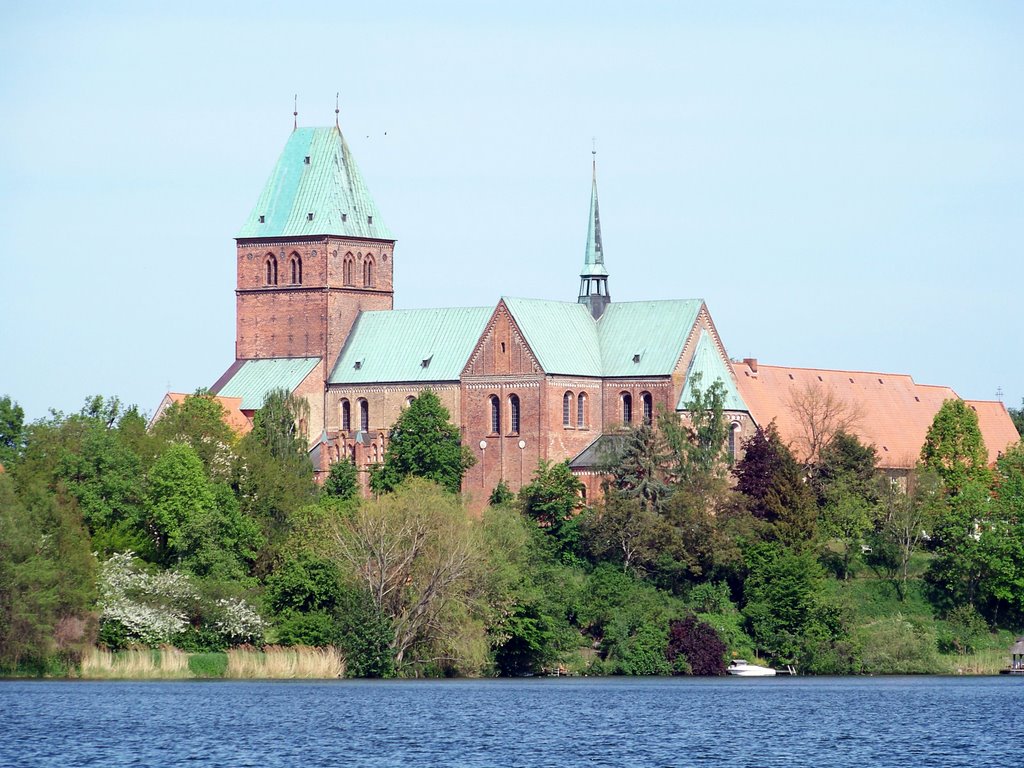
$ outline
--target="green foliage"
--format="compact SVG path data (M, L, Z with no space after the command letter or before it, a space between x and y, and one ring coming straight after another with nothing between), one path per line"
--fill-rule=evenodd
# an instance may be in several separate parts
M230 474L236 437L224 419L226 414L223 406L211 395L201 390L181 401L170 403L154 426L151 434L155 439L166 444L181 443L189 445L200 459L208 476L212 479L227 480Z
M188 666L191 673L197 678L222 678L226 675L228 664L227 654L220 652L208 652L206 653L193 653L189 655Z
M247 572L247 564L254 558L262 540L258 527L251 519L242 514L235 499L226 486L212 484L199 457L189 444L171 444L155 463L149 475L148 489L150 526L157 537L157 561L167 566L179 563L194 574L222 579L242 579Z
M332 463L328 476L323 485L322 490L327 497L345 500L349 500L355 498L359 491L358 471L353 461L346 459Z
M672 673L672 668L665 655L670 620L682 612L682 604L664 593L615 567L604 565L596 568L589 578L578 608L578 620L581 626L598 643L602 671L609 674L646 675L666 675Z
M988 454L978 424L977 414L967 403L958 399L944 401L929 428L921 453L921 460L926 467L938 473L949 493L954 494L960 493L966 485L972 482L984 484L989 481Z
M504 480L502 478L489 496L488 503L490 507L495 507L509 504L515 500L515 495Z
M744 457L732 468L737 480L736 489L747 497L754 516L772 523L780 539L789 545L812 540L816 533L816 512L810 491L804 480L802 468L782 441L773 422L765 429L759 428L746 444Z
M308 435L306 431L309 419L309 405L307 401L283 389L278 389L267 392L262 407L254 414L251 438L266 448L272 457L279 460L305 458L308 446Z
M823 575L814 554L808 550L798 551L790 550L775 544L761 544L753 547L747 553L749 572L744 588L745 605L743 611L757 646L780 663L797 664L807 660L810 651L822 643L832 643L843 638L846 632L843 620L835 605L825 597L822 588Z
M401 414L391 429L383 464L373 469L370 480L371 489L378 494L393 491L406 477L420 477L434 482L453 493L460 493L463 474L476 462L471 452L461 445L458 428L450 423L450 415L435 393L425 389Z
M1024 399L1022 399L1021 407L1015 408L1009 408L1007 409L1017 431L1020 436L1024 437Z
M934 674L941 670L936 654L936 641L934 635L923 624L909 620L899 613L881 618L862 626L857 632L860 649L860 663L865 671L875 674Z
M621 564L625 570L632 570L639 575L649 573L657 559L661 548L666 542L669 532L663 520L647 506L642 498L625 496L610 488L602 503L594 509L586 511L581 515L580 523L584 547L594 561L605 561Z
M623 499L636 499L645 510L658 510L671 492L670 487L664 482L665 472L665 458L660 451L656 434L650 425L642 423L629 432L625 437L621 453L610 464L611 485ZM681 438L686 434L679 428L673 433L680 437L681 445L689 443ZM673 423L678 426L678 419Z
M728 463L726 458L727 440L730 425L723 412L723 406L726 394L725 385L718 379L705 390L700 388L702 374L696 373L691 378L691 399L682 404L689 423L681 422L676 414L668 412L660 414L658 424L668 450L668 470L670 482L691 490L704 487L711 481L723 477Z
M24 445L24 410L7 395L0 399L0 466L10 468L18 457Z
M89 609L95 594L94 583L95 561L90 552L89 540L73 507L35 489L19 495L11 475L0 473L0 668L12 669L26 663L44 668L51 657L75 658L91 639L92 626Z
M520 489L519 498L524 514L535 520L552 535L561 538L567 525L582 506L581 492L583 485L572 473L567 461L555 464L544 460L540 460L531 482Z
M989 632L988 624L973 606L967 605L961 605L952 610L947 617L947 630L939 636L938 641L939 650L946 653L953 652L962 655L973 653L980 649Z

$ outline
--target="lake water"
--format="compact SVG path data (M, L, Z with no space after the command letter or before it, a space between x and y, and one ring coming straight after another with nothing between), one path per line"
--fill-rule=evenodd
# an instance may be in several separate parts
M0 766L256 766L273 768L297 766L792 766L1024 766L1024 678L916 678L633 679L629 678L354 682L94 682L0 681Z

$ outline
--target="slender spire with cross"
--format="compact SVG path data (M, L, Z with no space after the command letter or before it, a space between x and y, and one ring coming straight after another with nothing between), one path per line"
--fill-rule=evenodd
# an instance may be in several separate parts
M611 300L607 285L608 273L604 265L596 176L596 138L592 143L592 189L584 263L580 275L581 279L578 302L587 305L596 320L600 317Z
M336 120L335 126L340 132L339 116L340 112L339 105L339 99L340 93L336 91L336 106L335 110Z
M293 131L297 129L297 94L295 94L293 98Z

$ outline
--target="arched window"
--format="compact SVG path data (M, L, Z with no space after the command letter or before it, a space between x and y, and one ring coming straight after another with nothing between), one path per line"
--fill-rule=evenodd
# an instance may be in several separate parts
M519 434L520 430L520 400L518 396L513 394L508 397L510 412L510 428L511 434Z
M354 263L354 258L351 252L350 252L345 255L343 265L343 281L344 285L349 286L354 285L353 279Z
M495 395L489 396L491 428L491 434L495 435L499 435L501 431L501 426L500 403L499 398Z
M563 394L563 427L567 428L571 426L573 395L570 391Z
M268 254L265 261L266 275L266 285L277 285L278 281L278 267L276 257L271 254Z
M728 435L728 454L731 462L736 461L737 445L737 436L740 429L740 424L737 422L732 422Z
M374 262L371 256L368 254L365 258L363 265L363 283L364 287L374 287Z
M583 428L586 426L586 403L587 397L585 393L581 392L578 396L577 401L577 428Z
M621 393L622 413L623 425L630 425L632 422L632 399L631 394L627 392Z
M368 431L369 415L368 402L364 399L359 400L360 431Z
M297 253L293 253L290 258L289 264L290 268L290 283L293 285L302 285L302 262L301 258Z
M344 431L351 431L351 411L349 399L341 399L341 429Z
M650 426L653 422L653 400L651 394L648 392L642 392L641 394L643 417L643 424Z
M405 406L408 407L412 405L416 400L416 396L408 396L405 402Z

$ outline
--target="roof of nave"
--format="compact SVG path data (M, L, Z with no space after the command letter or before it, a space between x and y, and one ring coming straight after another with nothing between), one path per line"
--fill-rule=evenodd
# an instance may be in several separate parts
M236 361L237 368L224 383L215 386L217 395L223 398L241 398L241 409L246 410L256 410L263 406L266 395L273 390L282 389L293 392L313 370L320 361L320 357L307 357L303 358L270 358Z
M906 374L797 368L756 364L756 370L748 366L736 366L738 389L756 422L765 426L774 419L781 438L792 446L798 454L806 453L806 439L799 412L809 401L830 402L833 410L837 407L853 422L848 430L875 447L881 467L895 469L912 468L918 460L930 425L945 400L960 398L950 387L917 384ZM1019 439L1005 407L999 402L966 401L978 415L980 428L992 461L1008 446Z
M674 370L703 303L700 299L610 303L599 320L594 320L586 306L576 303L503 297L504 302L544 371L548 373L603 377L669 376Z
M728 367L716 348L711 336L705 329L701 329L700 336L686 375L686 382L680 396L676 409L684 411L686 403L692 400L694 393L694 386L699 386L700 390L705 393L717 381L721 382L725 391L723 409L727 411L750 411L738 391Z
M490 307L390 310L365 311L360 314L340 354L329 380L329 384L368 384L380 382L412 382L457 381L493 311Z
M339 127L324 128L296 128L291 134L255 206L236 237L243 238L331 235L392 240L392 236L381 216L358 169L354 158Z

